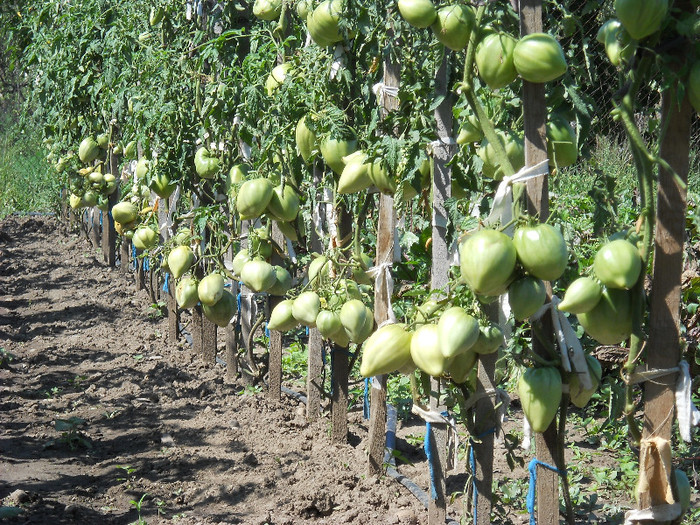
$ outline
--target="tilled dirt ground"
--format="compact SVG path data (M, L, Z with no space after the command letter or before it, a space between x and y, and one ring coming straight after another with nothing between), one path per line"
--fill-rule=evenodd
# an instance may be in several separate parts
M408 490L389 477L375 479L366 477L367 424L360 410L351 410L349 444L333 445L329 438L330 418L307 423L303 405L288 396L279 404L268 401L263 392L224 382L224 367L205 367L186 342L171 344L166 340L167 320L156 314L145 291L136 292L132 278L97 261L95 250L78 234L64 234L53 217L10 217L0 225L0 503L23 508L23 513L7 523L58 524L105 524L150 523L215 524L411 524L428 523L425 508ZM426 492L429 478L421 445L411 443L410 436L424 433L422 422L410 421L398 424L399 449L403 457L416 463L399 469ZM509 509L503 523L528 523L522 497ZM495 473L526 479L526 470L508 471L502 447L496 451ZM465 489L468 479L463 469L448 478L448 493L456 494ZM459 497L448 506L448 516L465 520Z

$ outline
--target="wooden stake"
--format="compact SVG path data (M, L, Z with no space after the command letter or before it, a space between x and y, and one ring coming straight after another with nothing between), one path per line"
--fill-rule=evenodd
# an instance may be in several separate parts
M687 203L686 188L678 184L677 179L687 184L689 167L690 123L693 112L686 96L679 107L676 97L669 93L672 87L662 95L662 123L669 123L660 148L660 155L678 175L678 179L668 169L660 169L658 189L653 275L649 321L649 339L647 349L647 365L650 370L676 367L682 355L680 327L681 283L683 267L683 248ZM671 441L675 401L674 390L677 374L671 374L644 383L644 421L643 438L655 436ZM663 501L652 501L649 494L639 494L640 509L667 502ZM644 465L640 457L640 470L652 471L657 467L653 461Z
M525 140L525 164L530 166L547 159L546 136L546 106L544 85L523 81L523 93ZM537 525L559 525L559 476L556 472L537 466ZM527 182L528 213L539 216L540 221L545 222L549 216L548 199L548 176L533 178ZM550 465L555 465L561 470L564 466L557 463L557 432L556 425L554 421L544 433L535 435L536 457L541 461ZM521 36L542 31L542 9L541 0L520 0L520 20ZM548 355L547 351L537 339L533 337L533 350L540 355ZM543 334L553 334L550 318L543 319ZM551 298L551 285L546 282L548 299Z
M268 365L269 376L268 391L268 397L273 400L280 401L281 397L282 367L282 332L275 330L270 330L270 343ZM272 231L272 241L284 250L285 239L276 222L273 222ZM271 312L282 300L282 297L270 296L268 305ZM271 262L274 266L282 263L282 257L274 252Z
M102 249L104 262L110 267L114 267L116 262L116 232L114 226L114 222L111 211L103 212L102 241ZM114 173L118 166L117 157L110 148L109 157L109 173ZM108 201L109 211L117 202L118 191L116 191L108 197Z
M321 398L320 393L323 386L321 383L323 370L322 349L323 344L321 335L316 328L310 328L307 349L308 372L307 373L307 403L306 416L308 421L315 421L319 416L321 408ZM319 253L324 251L323 244L318 232L313 227L310 232L310 243L312 251ZM313 178L315 187L320 189L322 177L322 171L316 162L313 168ZM321 216L325 216L325 211L322 209L317 211Z

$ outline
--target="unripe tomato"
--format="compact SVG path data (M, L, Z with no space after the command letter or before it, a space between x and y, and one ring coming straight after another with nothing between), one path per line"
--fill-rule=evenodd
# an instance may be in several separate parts
M282 301L275 306L270 315L270 319L267 326L269 330L288 331L297 327L299 323L294 317L292 311L293 299L288 299Z
M272 96L274 93L283 83L292 70L293 65L287 61L286 63L280 64L273 68L266 81L265 88L266 86L266 92L268 96Z
M515 230L513 240L518 260L526 271L533 276L546 281L553 281L559 278L563 274L568 262L568 251L565 240L558 229L548 224L542 223L532 226L524 226Z
M641 272L642 262L638 249L632 244L626 240L622 239L618 239L605 244L597 251L594 261L594 272L596 276L602 284L609 288L626 289L630 289L637 281Z
M341 328L331 334L329 338L333 343L341 347L346 348L349 346L350 340L345 330L341 325Z
M675 486L675 493L674 495L677 502L680 503L681 509L681 515L685 514L690 505L691 491L690 483L687 475L679 469L673 469L673 482L672 486Z
M469 236L459 247L461 274L465 281L476 294L489 296L498 295L504 292L514 270L516 261L516 250L512 240L506 234L490 229L483 229Z
M339 194L349 194L358 192L368 188L372 185L372 180L369 175L369 170L370 164L366 162L366 154L359 150L344 158L345 165L340 175L338 182L338 188L337 190Z
M242 220L254 219L260 216L266 209L272 197L273 189L272 183L267 178L258 178L249 180L243 183L238 193L236 201L236 207Z
M427 300L421 305L417 307L416 311L415 320L415 324L418 325L427 323L431 321L433 317L440 308L440 305L436 301L432 300Z
M431 28L437 39L448 48L457 51L464 49L469 41L470 35L475 23L475 15L473 11L470 7L463 4L456 4L443 7L437 11L437 17Z
M306 21L308 16L311 12L313 8L313 0L299 0L296 6L296 10L297 14L301 20Z
M362 348L362 358L360 368L360 373L364 378L394 372L406 364L411 358L410 347L412 334L406 331L404 326L399 324L389 324L380 328L365 341Z
M445 358L451 358L468 351L476 342L479 336L479 325L477 320L462 308L457 305L446 310L440 317L437 324L438 329L439 345L442 353Z
M214 305L210 305L202 304L202 311L207 318L218 326L223 328L227 326L235 314L237 307L236 299L229 291L223 290L221 297Z
M327 339L331 339L331 336L343 328L341 323L339 314L336 312L328 310L321 310L316 319L316 326L322 336Z
M513 52L517 42L515 38L505 33L492 33L485 36L483 40L479 43L476 50L475 61L479 75L491 89L498 89L506 86L516 79L518 74L513 63Z
M109 146L109 134L107 133L101 133L96 137L96 141L99 147L104 150L107 150Z
M541 433L545 431L553 421L558 409L562 395L562 381L558 369L552 367L528 368L518 381L518 390L523 410L533 431Z
M437 16L437 12L435 7L431 0L398 0L398 9L403 18L411 25L417 28L426 28L432 25L435 21Z
M410 348L411 357L415 365L423 371L434 377L438 377L442 375L450 361L450 360L443 355L440 348L438 328L436 324L423 324L415 330L411 339Z
M239 251L234 257L232 261L232 271L235 276L240 276L242 270L245 264L252 259L249 250L244 248Z
M151 179L150 189L162 199L166 199L173 193L177 186L177 183L172 183L168 174L160 170L159 169Z
M211 179L216 175L219 169L220 160L205 147L200 147L196 152L194 161L197 174L204 179Z
M615 0L614 6L617 17L633 39L640 40L658 31L666 16L668 9L668 0Z
M345 7L343 0L323 0L312 12L307 19L307 28L312 39L316 44L322 47L326 47L336 42L340 42L343 38L339 30L339 22Z
M276 274L272 266L264 260L258 259L254 259L247 262L243 267L240 274L241 280L247 287L256 292L263 292L267 291L276 284Z
M616 345L626 340L632 334L632 315L631 296L629 291L614 289L605 289L597 305L589 312L577 314L578 321L589 336L604 345Z
M292 288L292 278L289 272L285 268L276 265L272 267L275 275L275 282L267 291L270 295L283 296Z
M359 299L353 299L344 303L340 311L340 320L351 342L359 342L366 331L367 317L367 310L364 304Z
M331 263L325 255L321 255L312 260L310 264L309 263L308 274L309 281L313 286L317 286L321 281L330 274Z
M78 209L85 206L84 205L84 204L81 196L75 194L71 194L69 197L69 204L72 209Z
M99 153L99 146L93 137L87 137L80 143L79 150L79 157L82 162L87 164L92 162L98 157Z
M583 389L577 373L573 372L569 374L569 386L571 402L576 406L583 409L587 404L597 389L602 377L602 368L598 360L594 357L587 354L586 359L588 370L592 384L591 389Z
M224 285L225 285L223 277L217 273L212 273L203 278L199 283L198 288L198 293L199 299L202 305L213 306L219 301L224 291Z
M274 188L270 201L267 206L267 210L272 217L277 220L283 222L289 222L294 220L297 216L299 209L300 200L298 195L294 189L290 184L285 184L284 188L280 185Z
M476 364L478 356L479 355L470 350L454 357L446 370L454 382L458 384L464 383L468 378L473 369Z
M135 174L137 178L143 180L145 178L151 167L151 162L147 158L143 157L143 158L139 159L136 165L135 170Z
M282 7L282 0L255 0L253 7L253 15L257 18L268 21L278 20L280 16Z
M124 149L124 156L128 159L130 159L135 157L137 153L137 146L136 141L131 140L133 141L128 142Z
M617 67L621 64L628 62L633 55L637 47L636 43L618 20L612 19L602 25L597 35L597 39L604 47L611 64Z
M578 147L576 134L566 118L558 114L553 114L550 118L546 125L547 143L547 150L550 167L560 168L569 166L574 164L578 157Z
M149 26L153 27L160 23L164 19L165 15L165 10L161 7L152 7L149 14Z
M187 277L179 281L176 288L175 296L178 306L183 309L193 308L199 301L198 292L198 285L195 279Z
M496 323L490 322L487 324L479 326L479 335L476 341L469 351L482 355L487 355L496 352L505 342L503 331Z
M195 257L192 249L188 246L183 245L175 248L169 254L167 259L171 274L176 278L179 278L187 272L191 268L195 261Z
M554 80L562 76L566 72L567 64L563 51L558 41L551 35L544 33L532 33L520 39L514 49L513 59L515 67L518 73L524 80L535 83L542 83Z
M320 151L325 163L338 175L342 174L345 164L342 159L348 156L357 150L357 141L354 139L341 139L329 138L320 143Z
M511 310L516 321L521 321L533 315L544 305L546 298L546 290L542 280L530 276L526 276L511 283L508 288L508 298Z
M306 116L303 116L298 122L296 127L295 134L297 149L305 162L309 162L310 159L316 147L316 134L307 127L306 120Z
M524 141L514 132L510 130L506 132L499 131L497 135L513 168L516 172L522 168L525 164L524 149ZM498 163L493 147L485 137L477 151L478 156L483 160L482 172L485 177L497 180L501 180L505 174L502 167Z
M392 196L396 190L396 184L394 179L386 170L379 161L377 161L369 165L368 174L373 184L379 189L381 193Z
M462 121L456 141L460 145L477 142L483 139L483 132L476 115L470 114L464 119Z
M292 313L295 319L303 325L311 327L315 326L316 320L321 308L320 299L316 292L308 291L300 294L294 301L292 305Z
M134 233L132 240L135 247L139 250L148 250L156 246L158 242L158 234L154 230L147 226L139 226Z
M596 306L601 297L603 289L597 280L589 277L580 277L570 284L565 293L564 297L558 306L559 310L566 312L578 314L588 312Z

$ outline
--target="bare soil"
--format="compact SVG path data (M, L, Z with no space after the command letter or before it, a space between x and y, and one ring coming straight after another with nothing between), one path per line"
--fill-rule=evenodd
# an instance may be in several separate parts
M264 392L224 382L224 367L205 367L186 342L171 343L166 340L167 321L157 313L145 291L136 292L132 278L104 265L83 237L63 233L55 219L44 217L11 217L0 223L0 350L0 447L0 503L23 508L21 516L7 519L7 523L58 524L125 524L139 522L138 502L143 523L222 524L368 524L427 523L427 513L419 500L392 478L371 479L366 476L367 423L358 409L350 411L349 444L332 444L329 438L330 420L325 416L313 424L306 421L304 406L290 396L275 404L267 400ZM421 445L410 438L424 432L424 425L417 421L399 422L397 450L414 465L400 465L399 470L427 492L428 474ZM509 471L501 443L495 453L496 478L527 479L527 470ZM448 477L448 494L464 492L468 479L463 466ZM507 511L503 523L527 523L524 498ZM448 505L448 517L465 519L460 497Z

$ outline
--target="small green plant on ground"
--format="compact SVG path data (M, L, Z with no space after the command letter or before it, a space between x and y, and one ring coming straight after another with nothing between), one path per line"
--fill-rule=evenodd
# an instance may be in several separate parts
M46 443L45 448L53 447L61 444L68 445L71 451L81 447L91 449L92 445L87 437L79 430L87 421L78 417L72 417L68 419L56 419L55 426L56 431L61 432L61 438L53 439Z
M143 518L141 512L144 499L150 494L144 493L138 501L134 500L131 500L130 503L136 510L138 514L138 520L132 523L131 525L147 525L147 521Z

